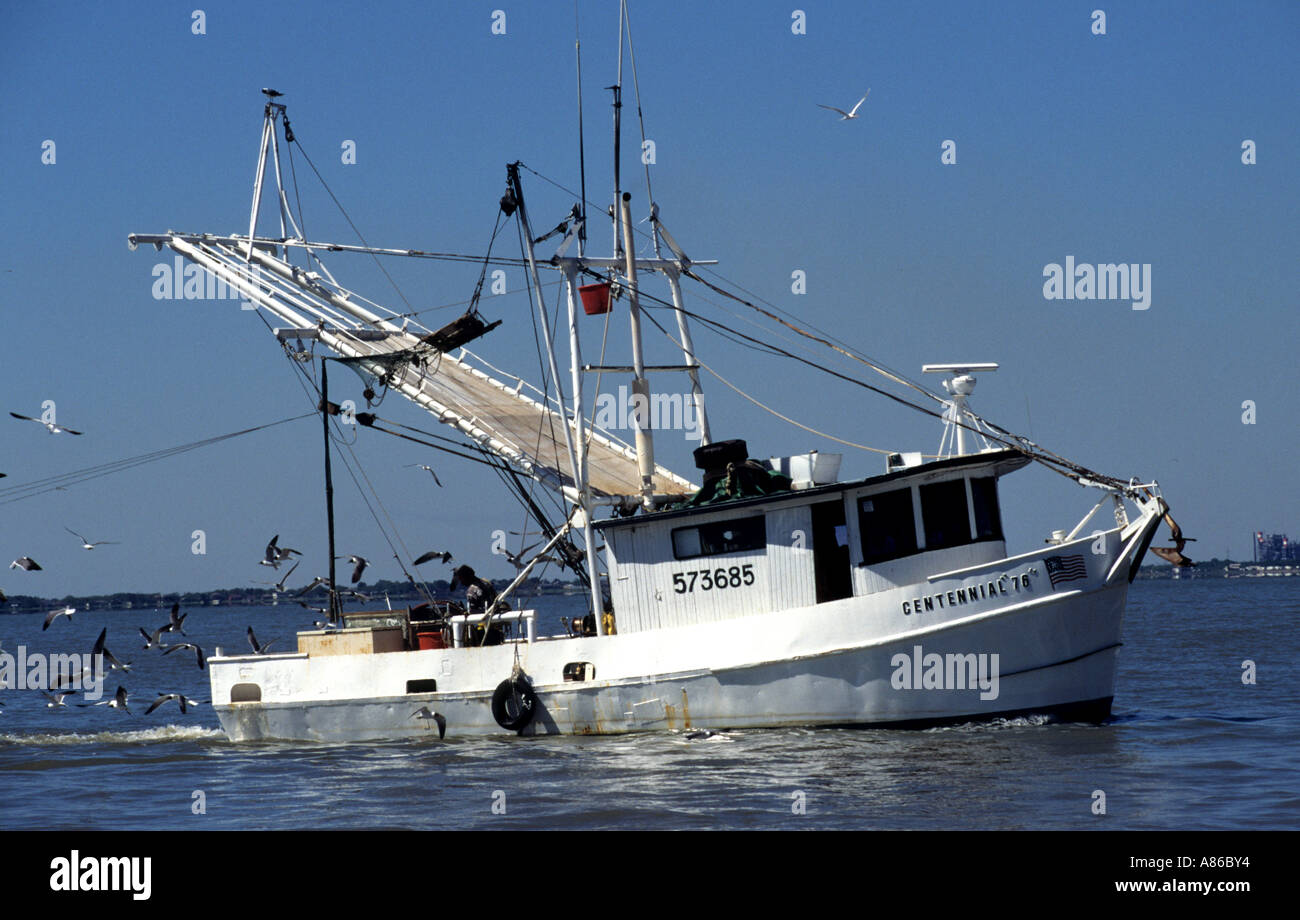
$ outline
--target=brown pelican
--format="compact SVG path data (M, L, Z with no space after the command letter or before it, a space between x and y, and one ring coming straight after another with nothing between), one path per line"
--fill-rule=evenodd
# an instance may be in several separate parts
M1172 547L1151 547L1151 552L1173 565L1181 567L1194 567L1196 563L1184 556L1182 551L1187 542L1195 542L1195 538L1185 538L1179 526L1174 520L1169 513L1165 513L1164 520L1171 530L1171 538L1176 545Z

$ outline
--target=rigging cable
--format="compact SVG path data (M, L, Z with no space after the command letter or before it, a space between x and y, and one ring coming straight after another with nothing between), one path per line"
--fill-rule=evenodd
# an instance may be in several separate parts
M646 155L646 136L632 34L626 0L622 0L623 16L627 23L627 43L634 84L634 91L641 138L641 159L644 167L647 197L652 218L657 214L657 208L652 191L649 164ZM659 235L657 231L657 220L652 220L652 231L651 236L656 257L660 255Z
M370 248L369 244L346 210L325 181L323 177L303 147L301 141L295 140L304 158L364 246ZM394 280L375 253L371 253L372 258L381 271L389 281L395 291L410 310L414 308Z
M110 462L54 476L28 483L13 485L0 490L0 504L7 504L125 470L272 427L312 416L314 412L295 416L238 431Z

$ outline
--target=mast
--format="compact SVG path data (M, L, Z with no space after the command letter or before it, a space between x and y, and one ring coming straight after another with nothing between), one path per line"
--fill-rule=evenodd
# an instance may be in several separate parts
M684 361L691 384L692 396L702 446L713 443L709 426L694 347L684 310L683 298L679 278L680 260L676 265L663 269L664 273L668 280L674 305ZM659 237L656 231L656 242Z
M327 370L329 358L321 361L321 382L322 402L321 407L324 441L326 507L327 515L329 574L328 590L329 594L329 620L331 624L338 623L341 618L341 607L335 585L335 542L333 492L331 464L331 445L329 433L329 422L328 377Z
M616 259L620 252L620 222L617 209L621 196L621 108L622 70L624 15L624 6L620 3L618 67L616 83L607 89L613 90L614 166L614 203L610 210L613 234L613 254Z
M584 140L582 98L581 59L580 38L577 19L578 11L575 1L575 50L577 78L578 127L580 184L579 221L577 236L579 258L584 254L586 237L585 144Z
M636 421L636 450L643 505L648 511L653 509L653 491L654 455L653 440L649 423L650 396L648 382L646 378L641 335L635 253L630 212L630 193L624 193L621 202L621 213L627 272L634 377L632 387L634 410ZM639 398L640 410L635 410Z
M605 635L603 616L603 597L591 519L592 502L588 476L588 461L582 398L583 394L581 354L578 332L576 285L576 268L570 263L564 266L568 309L572 385L573 389L573 413L577 446L576 464L578 477L577 484L582 520L592 612L598 636Z
M596 621L598 635L603 635L601 593L590 518L590 495L586 465L586 452L581 399L582 393L577 332L576 303L572 271L566 272L571 354L571 372L574 386L573 403L574 422L572 426L563 416L564 397L533 248L532 235L518 171L518 162L507 166L510 186L516 198L519 219L523 229L527 260L538 297L538 308L552 378L555 383L566 447L569 455L578 505L582 515L587 558L592 611ZM578 447L574 445L574 427L577 435Z

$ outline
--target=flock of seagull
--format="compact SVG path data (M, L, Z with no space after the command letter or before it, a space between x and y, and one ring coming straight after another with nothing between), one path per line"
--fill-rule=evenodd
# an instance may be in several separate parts
M179 650L189 650L195 654L197 666L201 669L207 667L203 649L195 643L185 642L166 644L161 641L162 633L177 633L186 637L183 626L188 613L181 613L178 602L172 606L168 622L149 633L141 626L138 631L145 641L144 650L161 649L163 656ZM48 709L65 709L68 704L66 700L96 676L92 666L83 667L80 673L58 675L51 688L52 692L40 691L46 697ZM92 662L102 662L110 671L131 672L133 665L118 658L106 645L107 630L105 626L99 635L87 659ZM198 701L176 692L159 693L144 714L149 715L166 703L176 701L182 714L206 701ZM110 699L94 703L78 703L79 707L103 706L133 714L129 708L130 692L120 683ZM48 613L42 629L46 629L60 617L71 618L76 609L70 607Z
M180 603L172 603L168 622L150 631L143 627L137 627L145 651L157 649L165 656L181 650L193 652L198 669L206 669L206 657L203 648L194 642L163 643L163 634L177 634L189 638L182 627L189 614L180 612ZM282 563L293 561L292 565L278 582L256 582L274 585L278 591L284 591L288 579L301 563L293 558L303 554L297 549L280 546L278 533L268 543L259 564L278 571ZM85 686L85 681L95 676L89 667L79 674L62 676L52 687L53 693L43 691L49 709L67 708L66 698L76 691L65 689L70 686ZM133 664L119 660L106 646L107 626L101 632L91 652L89 661L101 660L112 671L130 672ZM182 714L203 703L174 692L159 694L145 712L147 716L168 702L176 701ZM83 707L104 706L133 714L129 708L130 692L120 683L112 698L100 702L76 704ZM249 625L245 636L254 655L268 654L281 637L262 644ZM47 630L60 619L71 620L78 610L71 606L51 610L45 617L42 630ZM369 563L363 556L337 556L352 565L351 584L357 584ZM453 557L449 551L428 551L415 560L416 566L437 559L448 565ZM41 572L42 567L30 557L24 556L11 562L10 568ZM330 578L318 576L295 594L300 598L321 586L331 587ZM105 545L115 545L114 541L91 541L81 534L65 527L88 550ZM415 714L438 723L440 736L445 733L445 719L436 713L425 715ZM358 592L340 588L336 591L364 600L368 599ZM297 601L304 608L327 614L327 609L310 606L306 601ZM335 624L317 621L316 628L332 628Z
M150 632L143 627L137 628L144 642L143 650L159 649L163 656L182 650L193 652L197 668L206 669L206 658L203 648L194 642L161 642L164 632L188 637L183 628L189 614L180 612L180 603L174 603L171 608L168 622ZM80 673L58 675L51 688L53 692L41 691L47 700L47 709L67 708L66 700L96 676L91 666L85 666ZM87 660L93 662L102 661L110 672L119 671L126 674L132 671L134 664L120 660L106 645L107 631L106 626L98 636ZM208 701L195 700L177 692L159 693L144 714L149 715L168 702L176 701L182 714ZM103 706L133 714L129 707L130 691L120 683L111 699L93 703L78 703L79 707ZM263 644L259 642L250 625L246 635L253 653L257 655L267 654L278 639ZM51 624L61 617L72 618L75 608L65 608L51 612L45 619L43 629L48 629Z
M164 634L187 636L182 626L188 614L180 612L179 603L173 603L168 622L152 630L138 627L144 651L157 650L164 656L183 650L193 652L198 669L206 669L206 654L196 642L162 642ZM301 550L279 546L279 534L271 538L258 564L279 572L282 564L293 563L277 582L259 581L254 583L273 586L278 592L287 592L287 583L300 564ZM95 675L85 667L79 675L61 675L48 692L43 691L49 709L66 709L68 697ZM132 665L117 658L106 646L106 626L101 632L91 652L90 662L102 661L111 671L131 672ZM182 714L203 703L176 692L159 693L145 711L147 716L169 702L176 702ZM294 594L298 599L321 587L365 601L368 597L352 589L336 587L328 577L317 576ZM83 707L104 706L129 713L130 691L120 683L113 697L99 702L76 704ZM51 435L62 434L81 436L83 432L49 421L10 411L12 418L41 424ZM356 554L334 557L351 565L350 584L357 585L371 562ZM44 620L41 631L47 630L61 619L70 621L77 612L75 607L68 606L49 611ZM450 565L454 554L445 550L430 550L415 558L413 564L418 566L434 561ZM79 541L82 549L92 552L96 547L118 545L118 541L90 539L83 534L65 526L65 530ZM446 719L425 707L411 715L429 725L437 724L440 736L445 735ZM8 568L31 572L43 571L43 567L32 557L25 554L12 561ZM279 638L265 643L258 642L251 625L245 634L254 655L267 654ZM516 552L500 551L518 571L529 563L524 558L538 543ZM425 464L413 464L429 473L437 486L443 486L434 468ZM324 614L329 613L326 609L312 606L306 601L298 600L300 607ZM543 556L540 561L552 561L565 568L565 559ZM333 623L317 621L316 628L333 628ZM842 113L847 118L856 118L857 105L850 113ZM0 604L8 599L0 591Z

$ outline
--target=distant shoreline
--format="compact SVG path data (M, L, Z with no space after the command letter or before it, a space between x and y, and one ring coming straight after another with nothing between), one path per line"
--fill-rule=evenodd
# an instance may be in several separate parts
M239 587L180 593L134 592L52 598L27 595L11 595L0 607L0 615L39 612L55 607L72 606L80 610L145 610L162 609L179 602L181 608L294 605L301 599L296 591L279 592ZM354 587L367 597L367 604L426 602L428 598L405 582L383 581L372 585L360 584ZM586 592L577 581L544 580L529 579L517 591L531 595L570 595ZM447 580L437 580L426 585L436 601L463 597L463 590L454 589ZM318 590L301 597L310 604L323 603L324 593ZM509 584L510 579L491 579L492 583L499 591Z

